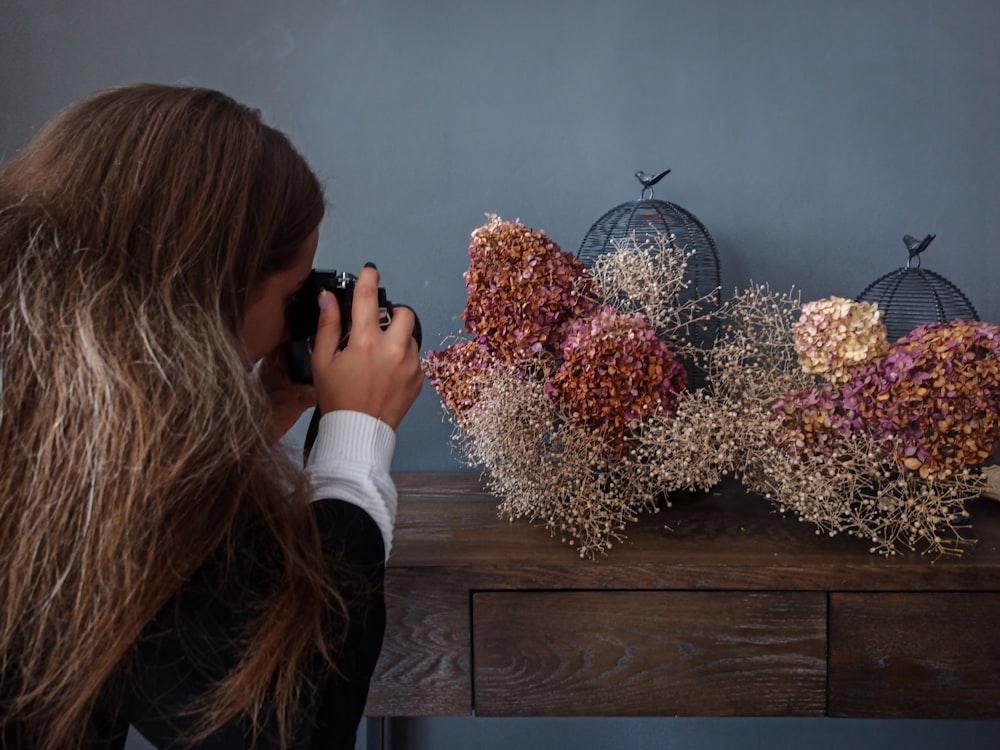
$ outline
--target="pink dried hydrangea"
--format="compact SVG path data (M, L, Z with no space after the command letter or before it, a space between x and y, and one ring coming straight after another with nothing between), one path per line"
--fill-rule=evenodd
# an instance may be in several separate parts
M614 451L625 451L629 434L638 429L643 419L655 415L671 415L676 405L678 393L686 387L686 372L641 314L623 315L613 308L603 306L591 318L573 321L568 328L560 355L562 363L545 385L546 393L563 408L572 421L588 427L601 436Z
M773 403L771 410L771 421L777 441L791 452L811 458L830 457L836 454L839 445L850 437L854 429L860 428L861 424L857 416L844 411L841 401L841 393L828 383L792 392Z
M545 352L555 354L559 351L566 323L577 317L589 315L595 307L596 292L591 277L577 258L565 252L542 232L530 229L517 222L505 221L492 215L487 223L473 232L469 249L470 265L465 275L468 298L463 317L467 331L477 336L504 361L511 363L525 361Z
M793 328L793 344L804 372L819 374L834 384L844 383L853 371L883 355L888 347L886 329L882 319L882 313L874 303L856 302L840 297L829 297L802 305L800 318Z
M478 402L482 385L486 382L494 368L495 360L481 341L472 340L452 345L440 351L428 351L422 361L422 368L429 381L440 395L445 406L456 415L462 415Z
M904 466L926 478L946 479L961 468L986 462L1000 440L1000 326L990 323L957 321L952 323L923 325L891 346L887 354L875 363L855 373L843 386L843 407L864 421L875 439L892 439L898 447L897 457Z

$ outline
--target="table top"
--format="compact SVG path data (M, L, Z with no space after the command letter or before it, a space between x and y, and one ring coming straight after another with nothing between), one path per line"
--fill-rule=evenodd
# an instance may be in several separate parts
M399 491L399 509L389 575L404 569L446 568L467 578L469 587L507 588L678 589L865 590L893 591L1000 590L1000 501L982 498L969 503L973 526L966 535L977 540L959 556L934 556L911 552L889 556L870 552L865 540L844 534L833 537L816 533L816 527L789 514L779 514L774 505L730 481L706 493L671 496L672 506L657 513L645 513L625 528L626 539L595 559L581 559L575 548L552 537L542 525L499 518L496 498L486 491L480 474L473 472L396 474L394 478Z

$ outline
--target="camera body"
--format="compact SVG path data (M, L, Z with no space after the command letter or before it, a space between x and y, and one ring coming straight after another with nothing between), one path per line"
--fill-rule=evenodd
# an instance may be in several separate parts
M332 270L313 270L305 284L293 298L287 313L290 336L288 347L288 361L289 375L294 382L309 384L313 383L311 357L320 314L318 299L321 291L325 289L332 293L339 307L342 336L340 348L346 346L351 326L353 293L357 278L354 274ZM380 324L383 329L389 325L395 305L387 299L385 288L378 287L378 301L380 313ZM415 319L413 335L419 346L421 342L421 332L419 320Z

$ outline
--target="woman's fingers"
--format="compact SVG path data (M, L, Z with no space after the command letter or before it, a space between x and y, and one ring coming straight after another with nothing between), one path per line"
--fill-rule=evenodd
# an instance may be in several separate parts
M312 365L315 379L315 368L318 363L329 362L336 354L341 342L341 318L338 303L333 293L324 289L320 294L317 301L320 311L318 323L312 349Z
M346 347L340 350L340 322L328 303L332 298L323 303L312 362L313 372L320 407L323 412L345 409L360 411L383 420L393 428L397 427L419 393L423 378L419 362L418 344L412 338L414 319L412 311L398 307L391 323L383 330L378 291L379 275L374 267L365 267L359 274L353 290L352 319Z
M379 308L379 301L378 286L380 275L376 268L371 264L361 269L357 277L353 290L352 316L351 331L373 332L381 327L381 312Z

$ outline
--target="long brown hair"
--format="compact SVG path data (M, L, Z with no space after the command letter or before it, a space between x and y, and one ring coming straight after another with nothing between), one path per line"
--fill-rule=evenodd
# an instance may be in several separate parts
M235 672L207 696L206 732L243 712L257 718L263 706L276 707L284 732L292 721L301 665L323 647L329 607L341 605L323 567L302 473L268 438L269 401L249 369L238 333L249 299L267 275L292 265L296 251L321 220L325 206L320 184L285 136L264 124L258 113L213 90L136 84L97 93L64 110L0 171L0 727L16 722L33 747L51 750L78 747L101 691L125 660L145 625L210 555L235 546L242 528L253 525L277 580L246 637L244 656Z

